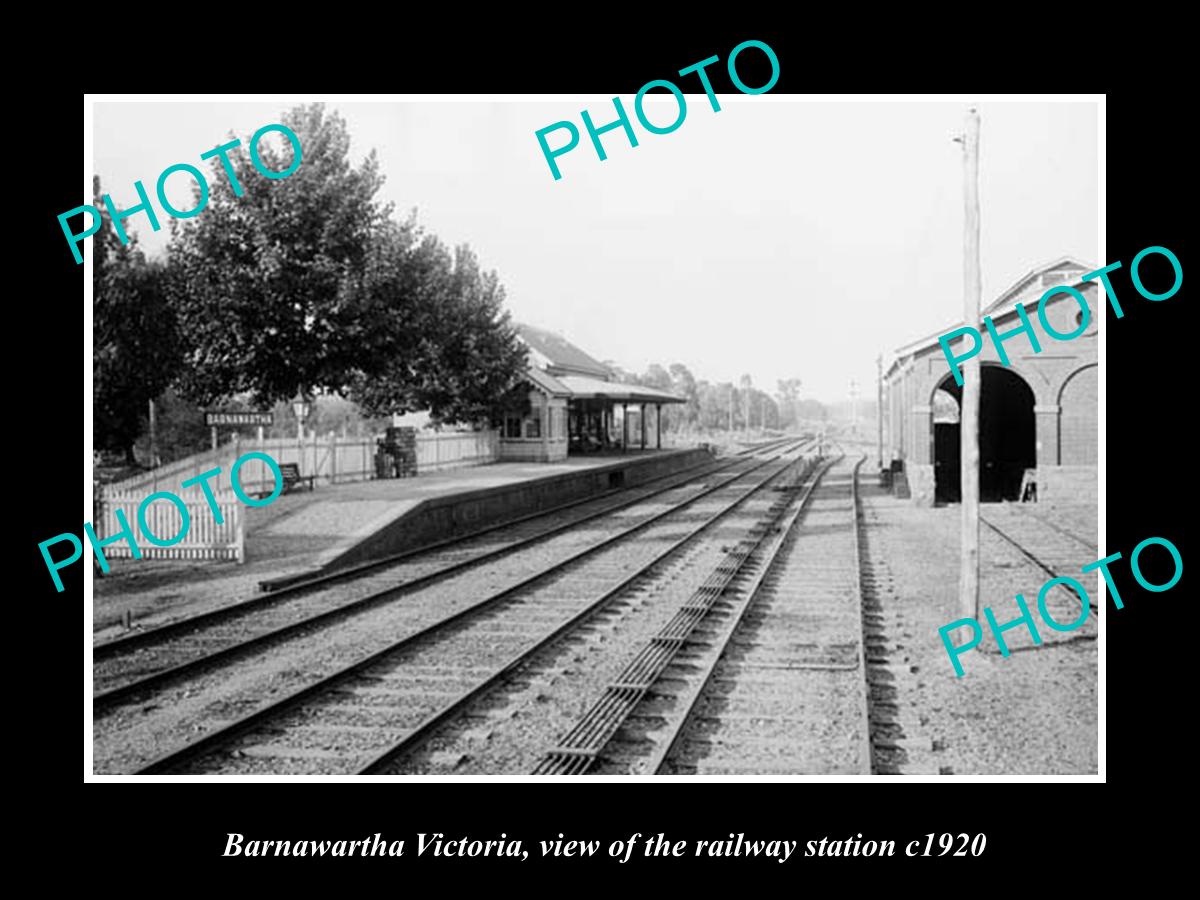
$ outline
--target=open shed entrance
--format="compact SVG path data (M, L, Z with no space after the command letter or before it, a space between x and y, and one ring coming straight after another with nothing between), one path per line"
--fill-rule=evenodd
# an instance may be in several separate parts
M1019 499L1024 470L1036 467L1036 430L1033 391L1021 376L1006 367L985 364L981 367L982 383L980 410L980 498L983 503ZM952 503L961 501L960 428L961 389L949 373L936 388L933 399L932 438L934 453L935 503Z

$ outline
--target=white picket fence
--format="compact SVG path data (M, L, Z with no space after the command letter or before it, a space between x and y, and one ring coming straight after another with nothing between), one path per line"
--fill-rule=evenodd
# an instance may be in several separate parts
M146 531L161 541L171 541L179 534L183 524L177 504L165 498L157 499L146 507L141 523L138 518L138 508L149 494L138 496L104 493L97 501L96 521L92 525L100 539L117 535L125 528L118 519L117 510L121 511L144 559L207 560L244 561L244 528L243 505L233 493L213 495L222 520L218 525L212 508L203 496L183 498L189 520L189 530L179 542L167 547L153 545L146 536ZM101 549L108 559L135 559L130 543L122 538Z
M124 480L97 487L93 526L99 539L118 534L122 529L115 512L121 509L145 559L244 561L244 505L233 491L230 478L233 463L247 453L258 452L269 456L278 464L297 463L303 477L314 476L316 485L369 480L376 477L375 455L377 447L375 438L331 438L243 440L235 436L229 443ZM452 433L417 433L417 474L491 463L499 457L499 433L495 431ZM147 496L159 491L171 492L184 500L190 521L189 531L179 543L169 547L155 546L144 538L137 519L138 507ZM183 521L175 504L164 498L146 507L146 526L159 540L169 540L179 533ZM237 477L243 492L250 497L272 493L276 481L266 460L253 458L242 464ZM221 474L207 481L224 521L218 526L201 485L183 488L181 483L218 467ZM133 558L132 550L123 539L103 548L106 556L113 559Z

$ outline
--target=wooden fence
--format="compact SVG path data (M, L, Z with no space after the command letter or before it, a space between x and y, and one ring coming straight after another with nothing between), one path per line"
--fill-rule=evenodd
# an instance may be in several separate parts
M279 463L297 463L303 476L314 476L316 484L332 484L369 480L376 477L376 437L344 438L333 437L321 438L313 435L302 441L294 438L242 439L236 436L229 443L104 487L105 496L145 496L157 490L167 490L185 497L202 497L199 486L181 490L180 483L219 466L222 474L210 484L214 491L231 491L229 476L233 462L248 452L263 452ZM499 432L490 430L473 432L417 433L417 475L496 462L499 456ZM270 491L275 487L272 474L265 461L253 459L244 463L238 478L247 493Z
M314 476L316 483L332 484L375 479L376 438L331 438L242 440L236 436L230 443L119 482L96 486L93 527L100 539L118 534L122 529L115 512L121 509L145 559L244 561L244 505L234 492L231 477L233 463L247 453L264 453L278 464L297 463L303 476ZM497 431L417 434L418 474L490 463L498 458L499 436ZM136 516L143 499L159 490L172 493L183 499L191 524L183 540L169 547L156 546L146 539ZM182 528L182 518L177 506L165 497L146 507L145 526L158 540L172 540ZM275 478L266 460L253 457L242 464L237 476L242 491L250 496L274 491ZM200 484L183 489L182 482L219 467L221 474L207 481L224 521L218 525ZM123 539L103 548L107 558L130 559L134 553Z
M215 494L215 502L223 521L219 525L207 499L202 496L183 500L189 519L189 529L181 540L171 546L156 546L147 539L146 531L161 541L171 541L180 533L183 523L179 509L175 503L163 497L146 506L143 523L138 520L138 508L148 495L116 495L105 492L97 500L94 528L100 539L118 534L123 528L117 517L117 510L121 511L133 534L143 559L207 560L244 561L244 528L243 505L234 494ZM127 540L117 540L102 549L108 559L128 559L135 557Z

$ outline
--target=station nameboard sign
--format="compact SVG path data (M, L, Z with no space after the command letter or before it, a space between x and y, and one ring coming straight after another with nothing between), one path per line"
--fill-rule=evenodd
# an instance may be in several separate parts
M273 425L273 412L233 412L205 411L205 426L213 426L226 425L230 426L251 425Z

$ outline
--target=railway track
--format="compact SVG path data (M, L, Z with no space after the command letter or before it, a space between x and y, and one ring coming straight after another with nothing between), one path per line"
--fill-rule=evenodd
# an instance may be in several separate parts
M808 773L870 774L871 756L863 646L856 477L861 460L851 465L844 458L822 466L803 489L785 493L773 509L768 526L739 544L703 587L679 608L678 614L631 661L625 670L537 767L535 774L719 774ZM822 484L829 467L834 474Z
M1024 504L1007 503L1000 505L989 505L986 509L987 515L981 514L980 519L983 524L1034 566L1051 578L1069 576L1083 583L1088 592L1091 609L1095 612L1098 608L1095 598L1097 590L1095 573L1081 573L1082 566L1100 557L1097 545L1039 514L1024 508ZM1078 602L1073 591L1066 586L1058 586L1055 590L1056 595L1061 596L1069 610L1072 601Z
M659 510L504 589L469 604L279 698L238 717L140 768L142 774L183 771L250 773L371 773L530 657L654 571L655 567L771 484L796 462L799 441L789 453L742 460L729 472L669 503L659 503Z
M514 556L588 524L609 518L745 464L745 459L804 444L793 439L752 448L730 459L709 464L642 485L569 504L424 549L296 585L122 639L95 646L93 715L102 714L140 697L319 628L328 627L495 561Z

